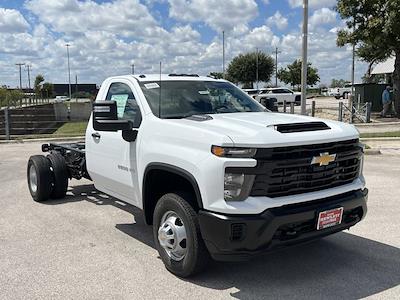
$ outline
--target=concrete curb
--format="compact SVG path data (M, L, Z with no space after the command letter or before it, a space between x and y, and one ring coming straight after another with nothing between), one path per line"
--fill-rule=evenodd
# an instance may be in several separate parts
M400 125L400 122L373 122L371 123L362 123L352 124L355 125L357 127L370 127L385 126Z
M396 141L400 142L400 137L373 137L369 138L360 138L360 141L364 142L371 141Z
M365 155L378 155L382 154L380 150L381 149L365 149L364 152Z
M42 143L51 142L69 142L81 140L83 140L86 138L83 136L79 136L75 137L68 137L48 138L42 138L32 139L12 140L0 140L0 144L14 144L31 143L44 142Z

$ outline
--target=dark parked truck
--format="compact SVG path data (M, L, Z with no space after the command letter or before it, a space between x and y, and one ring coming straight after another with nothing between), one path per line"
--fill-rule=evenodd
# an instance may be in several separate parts
M38 202L65 197L69 178L86 178L92 180L96 189L142 209L146 223L153 226L154 240L159 254L167 269L178 276L186 277L200 271L210 258L226 261L244 260L268 250L322 237L347 229L359 222L366 214L367 191L363 174L363 150L357 131L352 125L308 117L271 112L238 88L226 81L192 75L133 75L109 78L101 85L86 132L85 142L65 144L43 144L42 150L50 154L33 156L29 159L27 171L29 188L33 199Z

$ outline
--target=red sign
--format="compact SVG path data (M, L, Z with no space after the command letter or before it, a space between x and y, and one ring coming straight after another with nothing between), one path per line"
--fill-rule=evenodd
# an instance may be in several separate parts
M343 214L343 206L339 208L333 209L321 212L319 214L317 226L317 230L319 230L337 225L341 223Z

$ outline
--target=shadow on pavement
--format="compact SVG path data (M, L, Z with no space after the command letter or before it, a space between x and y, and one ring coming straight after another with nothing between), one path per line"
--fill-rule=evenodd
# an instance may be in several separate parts
M221 290L233 289L230 296L240 299L280 298L325 299L357 299L369 296L387 290L400 284L400 249L392 246L343 232L314 242L296 246L270 253L247 262L239 263L211 263L205 272L187 281L200 286L212 289ZM58 204L85 200L98 205L111 205L128 212L134 216L136 222L129 224L117 224L116 228L151 247L155 248L152 235L152 228L144 223L142 211L133 206L97 191L92 184L72 187L65 199L47 202L50 204Z

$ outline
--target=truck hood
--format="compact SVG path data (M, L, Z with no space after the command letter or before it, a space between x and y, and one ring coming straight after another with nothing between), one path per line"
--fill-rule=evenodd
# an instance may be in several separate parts
M353 125L340 122L298 115L280 113L262 112L244 113L213 114L211 120L199 121L187 119L183 119L186 125L191 125L214 133L225 134L231 139L234 146L243 147L271 147L308 144L313 144L358 138L358 132ZM275 129L275 125L310 122L315 122L320 120L330 127L330 129L324 130L281 133Z

